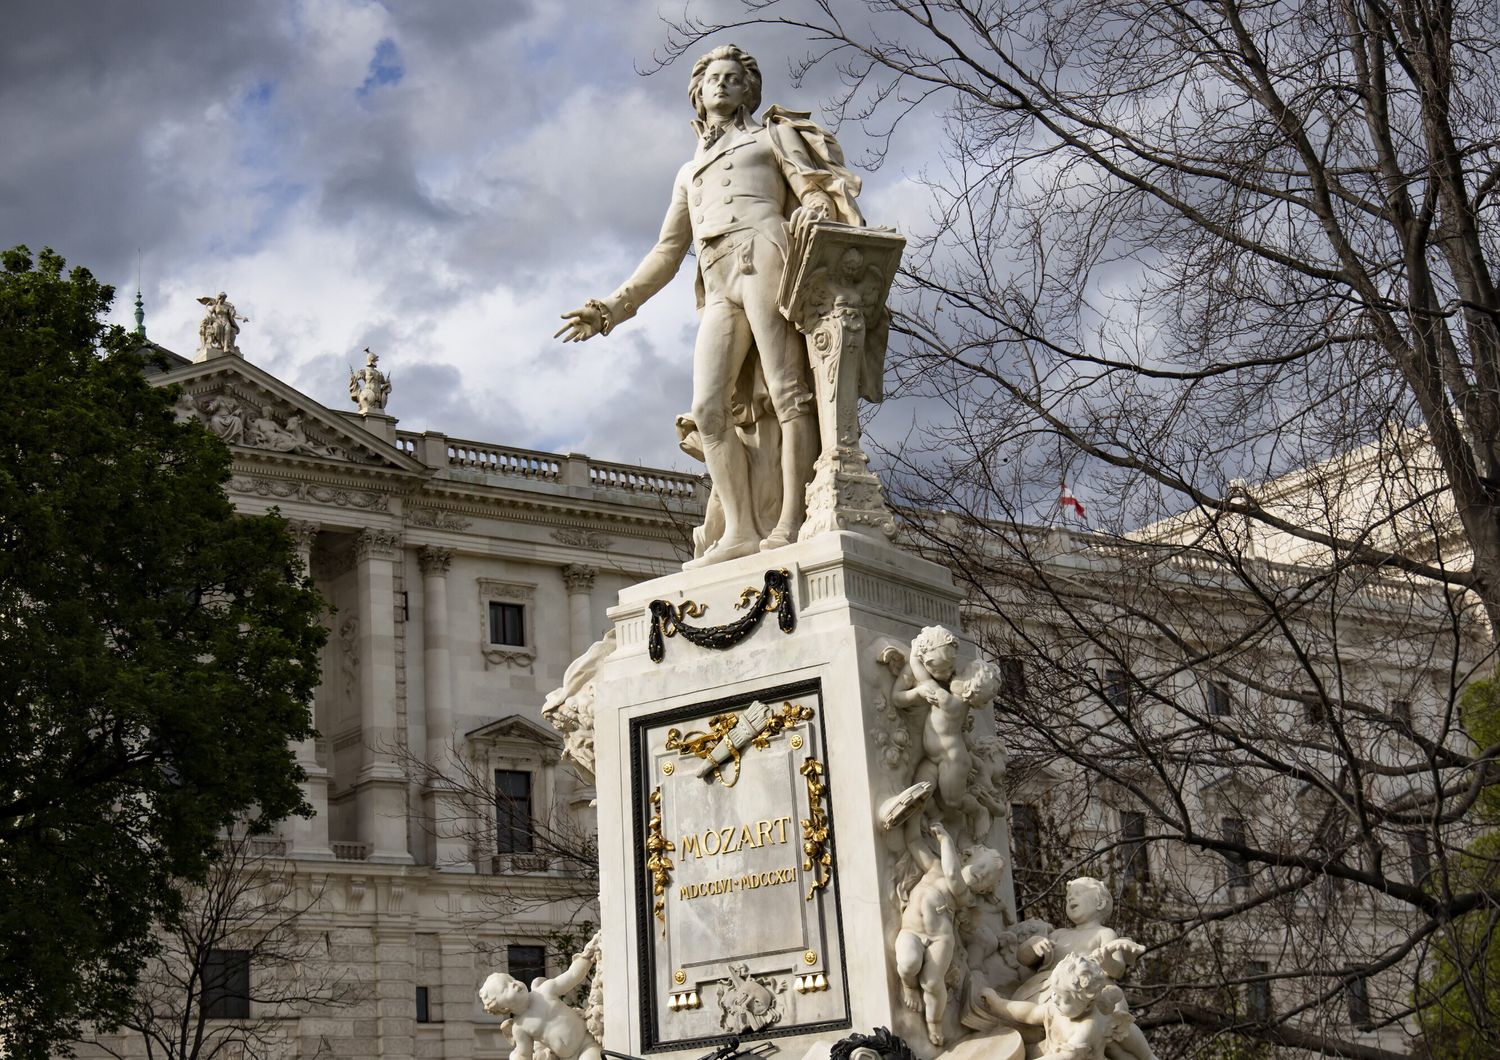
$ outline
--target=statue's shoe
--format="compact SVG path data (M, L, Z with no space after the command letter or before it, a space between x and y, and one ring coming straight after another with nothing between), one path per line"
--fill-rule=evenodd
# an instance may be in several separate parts
M794 534L780 526L776 526L759 544L759 551L768 551L785 546L792 542Z
M752 538L735 543L720 542L708 550L704 555L683 564L683 570L699 569L712 564L756 554L760 549L759 543Z

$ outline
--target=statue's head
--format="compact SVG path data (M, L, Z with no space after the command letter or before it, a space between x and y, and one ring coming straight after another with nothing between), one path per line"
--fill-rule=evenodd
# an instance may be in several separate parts
M913 642L912 650L918 661L932 677L939 681L946 681L954 674L958 648L956 637L942 626L929 626L922 629Z
M488 976L479 991L479 996L483 1009L491 1015L515 1015L524 1008L528 991L525 985L505 972L496 972Z
M1089 1010L1107 982L1102 967L1092 958L1076 954L1068 954L1061 959L1048 978L1048 984L1054 1003L1071 1019L1077 1019Z
M746 95L743 105L745 111L752 113L759 109L762 90L762 78L756 60L737 46L730 44L717 47L701 57L694 63L690 77L689 98L700 120L705 119L708 113L703 98L704 81L710 67L716 62L725 61L737 63L743 72Z
M1075 924L1081 923L1097 915L1101 919L1109 915L1113 907L1113 900L1107 885L1100 880L1089 877L1079 877L1069 882L1067 886L1066 911L1069 918Z
M977 845L967 850L962 874L971 891L982 894L992 892L1001 880L1005 863L1003 858L995 849L982 845Z
M954 679L952 691L971 706L980 706L993 700L1002 687L1002 676L1000 670L992 663L987 660L977 659L964 669L961 675Z

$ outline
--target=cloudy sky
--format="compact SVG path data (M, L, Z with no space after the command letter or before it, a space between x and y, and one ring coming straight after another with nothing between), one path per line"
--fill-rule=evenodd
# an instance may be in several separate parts
M333 408L346 407L348 366L370 345L395 378L391 409L406 430L440 429L451 436L687 469L670 424L688 402L694 311L689 269L630 323L607 338L565 347L552 338L561 311L613 290L655 240L674 172L693 147L683 62L643 77L667 39L661 17L682 14L681 0L588 0L269 0L228 4L175 0L135 2L9 2L0 59L0 241L53 247L118 287L115 320L130 325L138 266L151 339L191 355L202 310L195 298L223 290L249 319L239 340L246 357ZM922 129L914 123L879 172L867 173L862 205L872 222L920 226L924 208L910 181L924 167ZM821 85L791 92L786 61L807 47L794 34L764 30L734 35L762 61L767 100L818 111ZM890 402L881 421L898 431L911 414ZM852 128L842 136L852 159L865 147ZM728 1L688 8L710 16Z

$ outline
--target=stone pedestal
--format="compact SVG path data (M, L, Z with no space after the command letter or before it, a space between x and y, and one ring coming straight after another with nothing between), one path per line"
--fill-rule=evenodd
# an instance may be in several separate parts
M397 418L386 413L382 410L373 409L366 413L351 414L366 430L387 442L394 444L396 437Z
M889 1026L923 1058L935 1055L920 1016L905 1009L891 951L902 920L895 878L900 839L880 822L880 808L911 783L911 763L891 760L887 697L893 676L878 658L889 645L905 650L923 625L959 628L959 595L947 571L874 538L836 530L770 553L676 574L628 588L611 614L619 645L599 669L595 715L607 1046L632 1055L701 1055L709 1043L738 1032L747 1040L776 1037L783 1057L815 1053L849 1034ZM778 571L771 607L743 639L718 649L693 643L672 617L698 630L752 620L770 567ZM960 1038L961 997L950 1005L951 1042ZM995 822L988 844L1009 851L1002 821ZM978 728L994 728L987 711L975 718Z

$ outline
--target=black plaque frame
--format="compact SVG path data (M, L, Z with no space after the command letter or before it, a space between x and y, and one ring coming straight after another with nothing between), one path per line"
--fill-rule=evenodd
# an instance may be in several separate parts
M650 809L648 779L643 771L645 731L662 725L735 710L756 700L768 702L806 697L815 699L820 746L826 759L829 742L820 679L761 688L637 717L630 721L631 784L634 830L631 862L636 902L635 930L638 955L639 1012L642 1051L647 1053L699 1048L728 1040L729 1033L665 1041L657 1038L660 999L655 995L656 969L651 880L643 858ZM832 912L832 933L838 940L837 972L845 985L843 1015L837 1019L775 1027L738 1036L744 1039L768 1039L850 1028L852 1024L837 856L837 827L832 815L833 776L825 760L823 779L831 824L828 845L835 866L828 889Z

